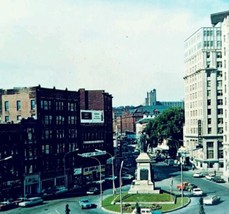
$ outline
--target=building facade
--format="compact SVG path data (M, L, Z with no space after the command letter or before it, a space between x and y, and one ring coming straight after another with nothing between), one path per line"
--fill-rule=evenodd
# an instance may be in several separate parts
M28 195L41 192L42 190L55 186L71 188L80 180L81 185L84 176L85 166L91 167L91 164L95 164L97 168L94 178L99 174L97 164L87 159L83 161L76 155L79 153L92 152L98 149L112 151L113 147L112 124L112 96L102 90L94 91L88 91L84 89L77 91L73 91L43 88L39 87L21 88L5 90L1 93L1 102L2 106L1 113L2 123L0 129L10 125L18 125L18 138L13 142L21 147L21 155L23 166L19 177L23 178L23 194ZM4 154L4 147L8 141L1 141L0 150L0 155ZM101 162L105 162L107 157L101 157Z
M209 169L222 171L224 167L223 154L223 131L224 117L223 113L224 109L223 102L223 80L222 61L223 63L222 54L222 44L221 27L203 27L198 30L189 37L185 42L185 74L184 78L185 94L185 116L184 139L184 144L194 160L194 162L198 168L209 170Z

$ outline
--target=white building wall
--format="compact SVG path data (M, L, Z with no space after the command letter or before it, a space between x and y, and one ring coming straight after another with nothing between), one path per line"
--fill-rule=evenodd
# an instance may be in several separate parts
M208 27L206 28L201 28L189 37L185 42L185 75L184 80L185 84L185 119L184 142L185 147L189 150L196 163L197 167L205 169L211 168L213 170L219 169L223 165L219 163L223 161L218 158L218 141L222 141L222 126L220 130L218 122L220 117L222 117L222 105L220 99L222 100L222 93L220 96L218 90L222 90L222 76L220 64L221 58L217 57L219 52L221 52L220 39L218 35L220 31L220 27ZM200 142L204 148L198 150L198 152L193 151ZM201 122L201 133L199 134L198 123L199 119ZM201 140L199 140L199 136L201 136ZM221 109L219 113L219 108Z
M222 24L222 56L223 66L222 70L223 74L223 84L224 90L223 88L224 94L224 145L223 143L224 149L224 173L223 173L226 180L229 181L229 130L228 126L229 122L229 114L228 116L229 110L229 17L228 17L226 18L225 18Z

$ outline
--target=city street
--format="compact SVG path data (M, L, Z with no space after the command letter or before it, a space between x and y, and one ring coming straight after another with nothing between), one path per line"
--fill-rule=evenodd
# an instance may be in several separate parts
M43 205L33 207L29 208L18 208L11 210L3 212L9 214L32 214L30 213L39 214L60 214L65 213L65 205L68 203L72 213L90 213L94 214L107 213L109 212L103 210L99 207L100 201L100 195L93 195L91 196L85 196L77 197L55 200L45 201ZM211 206L204 206L205 212L208 214L217 214L219 213L224 214L228 214L229 204L227 201L229 201L229 197L228 193L229 189L229 184L220 184L209 181L204 178L193 178L192 174L195 172L191 170L189 171L183 171L183 181L186 181L195 184L203 190L207 194L216 194L221 197L221 201L219 204ZM156 179L155 184L156 187L171 191L171 183L172 185L172 191L177 194L181 193L176 189L176 185L181 182L180 168L176 168L166 165L164 162L154 163L154 170ZM175 214L193 214L199 212L199 197L191 197L191 202L188 206L184 208L170 213ZM83 198L88 198L92 203L97 205L97 207L90 209L82 210L79 205L79 200ZM104 190L104 196L112 194L112 189ZM123 186L123 191L127 191L129 189L129 185ZM184 191L184 196L191 193Z
M229 185L227 183L221 184L206 180L205 178L193 178L192 174L196 171L188 170L190 171L183 171L183 181L189 182L195 184L203 190L207 194L215 194L220 196L221 200L219 204L211 206L204 205L205 212L208 214L217 214L219 213L224 214L228 214L229 205L228 200L229 202L229 197L228 193L229 189ZM168 166L163 162L159 162L154 164L154 168L156 179L156 184L155 182L156 187L160 187L169 191L171 186L171 180L172 182L172 191L178 193L179 195L179 191L177 191L176 187L178 183L181 183L181 173L180 168L175 168ZM199 197L191 197L191 202L188 206L184 208L170 213L185 214L193 214L199 212ZM184 195L190 193L185 191L184 191Z

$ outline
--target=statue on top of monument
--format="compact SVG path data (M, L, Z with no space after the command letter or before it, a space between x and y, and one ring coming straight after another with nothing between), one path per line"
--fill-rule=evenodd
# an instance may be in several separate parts
M140 153L144 153L147 152L147 143L146 136L145 132L142 132L141 136L140 134L139 142L138 147L139 145Z

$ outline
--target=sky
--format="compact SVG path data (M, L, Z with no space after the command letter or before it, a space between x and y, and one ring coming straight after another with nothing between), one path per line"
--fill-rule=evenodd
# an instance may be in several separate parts
M229 0L118 0L13 0L0 0L0 88L7 89L15 87L23 87L38 86L50 88L65 89L76 91L81 88L88 90L104 90L113 96L113 106L139 105L144 104L147 92L156 89L158 101L180 101L184 99L184 87L183 83L184 69L184 40L201 27L211 26L210 14L229 10Z

